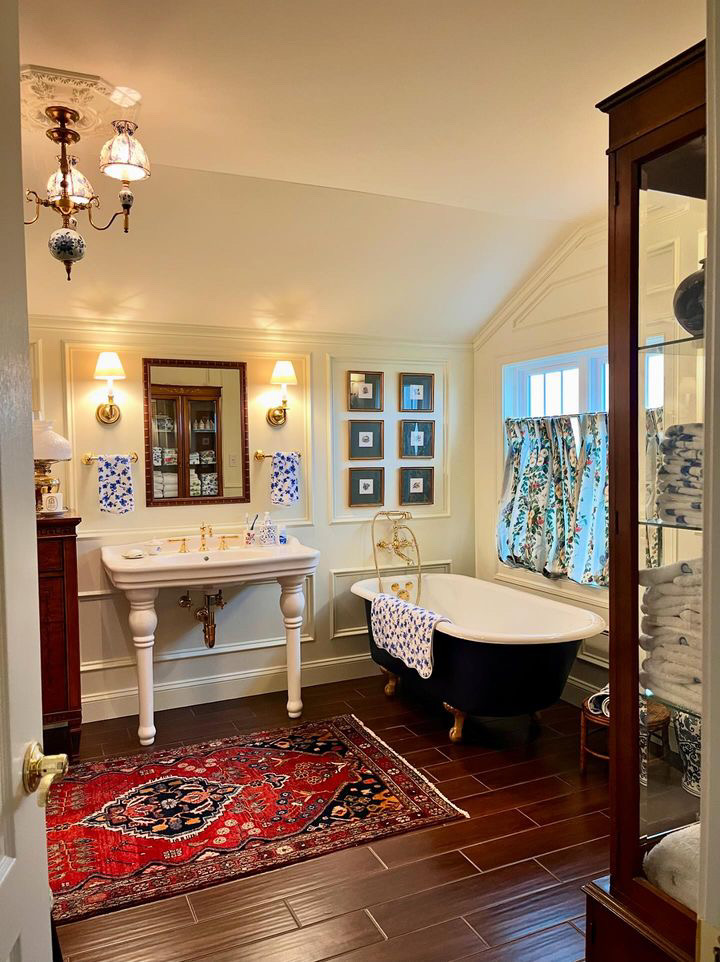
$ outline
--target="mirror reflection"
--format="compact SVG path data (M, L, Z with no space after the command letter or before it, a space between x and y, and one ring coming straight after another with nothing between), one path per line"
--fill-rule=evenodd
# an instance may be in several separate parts
M144 359L146 490L147 505L241 502L249 502L249 472L247 422L246 367L243 362L196 361L161 359Z

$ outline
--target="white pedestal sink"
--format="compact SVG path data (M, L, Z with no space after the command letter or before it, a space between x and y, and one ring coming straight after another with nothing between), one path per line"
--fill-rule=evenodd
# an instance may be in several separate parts
M287 712L291 718L299 717L302 712L301 683L301 632L305 602L303 587L306 576L317 569L320 551L302 545L296 538L290 537L287 544L270 547L241 547L218 551L219 538L210 539L207 550L201 551L199 538L187 538L187 553L180 553L176 544L164 542L159 553L131 560L123 556L135 545L115 545L102 547L102 562L113 585L125 593L130 605L129 624L137 659L139 713L138 737L141 745L151 745L155 739L154 710L153 653L157 620L155 604L159 589L169 587L179 589L200 587L211 593L224 586L276 578L281 588L280 603L286 634L288 690Z

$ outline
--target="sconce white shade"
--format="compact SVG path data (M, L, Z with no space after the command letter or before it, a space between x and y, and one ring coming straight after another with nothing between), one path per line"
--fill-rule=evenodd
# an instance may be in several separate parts
M116 352L107 351L99 354L93 378L101 380L111 378L115 380L120 379L125 379L126 376L120 358Z
M131 121L121 120L112 122L116 132L114 137L107 141L102 148L100 156L100 170L108 176L121 181L131 181L140 180L150 176L150 165L148 157L141 143L135 136L137 125Z
M68 194L72 202L80 207L87 207L94 194L92 186L86 177L76 166L77 158L72 155L68 157L69 168L66 180ZM59 201L62 195L62 186L63 174L59 167L49 178L47 184L47 198L51 203Z
M54 462L70 460L72 453L70 442L65 438L53 430L53 422L36 419L33 423L33 460Z
M297 385L297 379L292 362L287 360L276 362L271 376L270 383L274 385Z

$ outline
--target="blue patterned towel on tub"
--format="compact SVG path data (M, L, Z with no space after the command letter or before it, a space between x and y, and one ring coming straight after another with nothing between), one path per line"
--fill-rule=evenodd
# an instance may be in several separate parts
M433 634L436 624L450 620L448 618L431 610L411 604L391 595L379 594L373 597L371 608L371 627L375 644L403 662L407 667L412 668L423 678L430 678L433 668Z
M100 511L108 513L122 514L134 511L134 505L133 484L130 457L126 455L107 456L97 456Z
M299 501L299 485L300 455L296 452L276 452L272 457L270 491L272 504L288 505Z

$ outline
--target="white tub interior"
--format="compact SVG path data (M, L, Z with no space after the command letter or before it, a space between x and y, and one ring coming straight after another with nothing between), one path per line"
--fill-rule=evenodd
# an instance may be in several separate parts
M507 644L543 643L579 640L599 634L605 627L605 621L593 612L568 604L547 599L516 589L461 575L445 574L430 574L422 576L422 592L419 605L445 615L451 621L441 625L443 631L454 636L474 640ZM378 593L377 577L354 583L351 590L358 596L370 600ZM411 601L415 598L415 575L383 577L383 590L390 595L392 584L412 582Z

